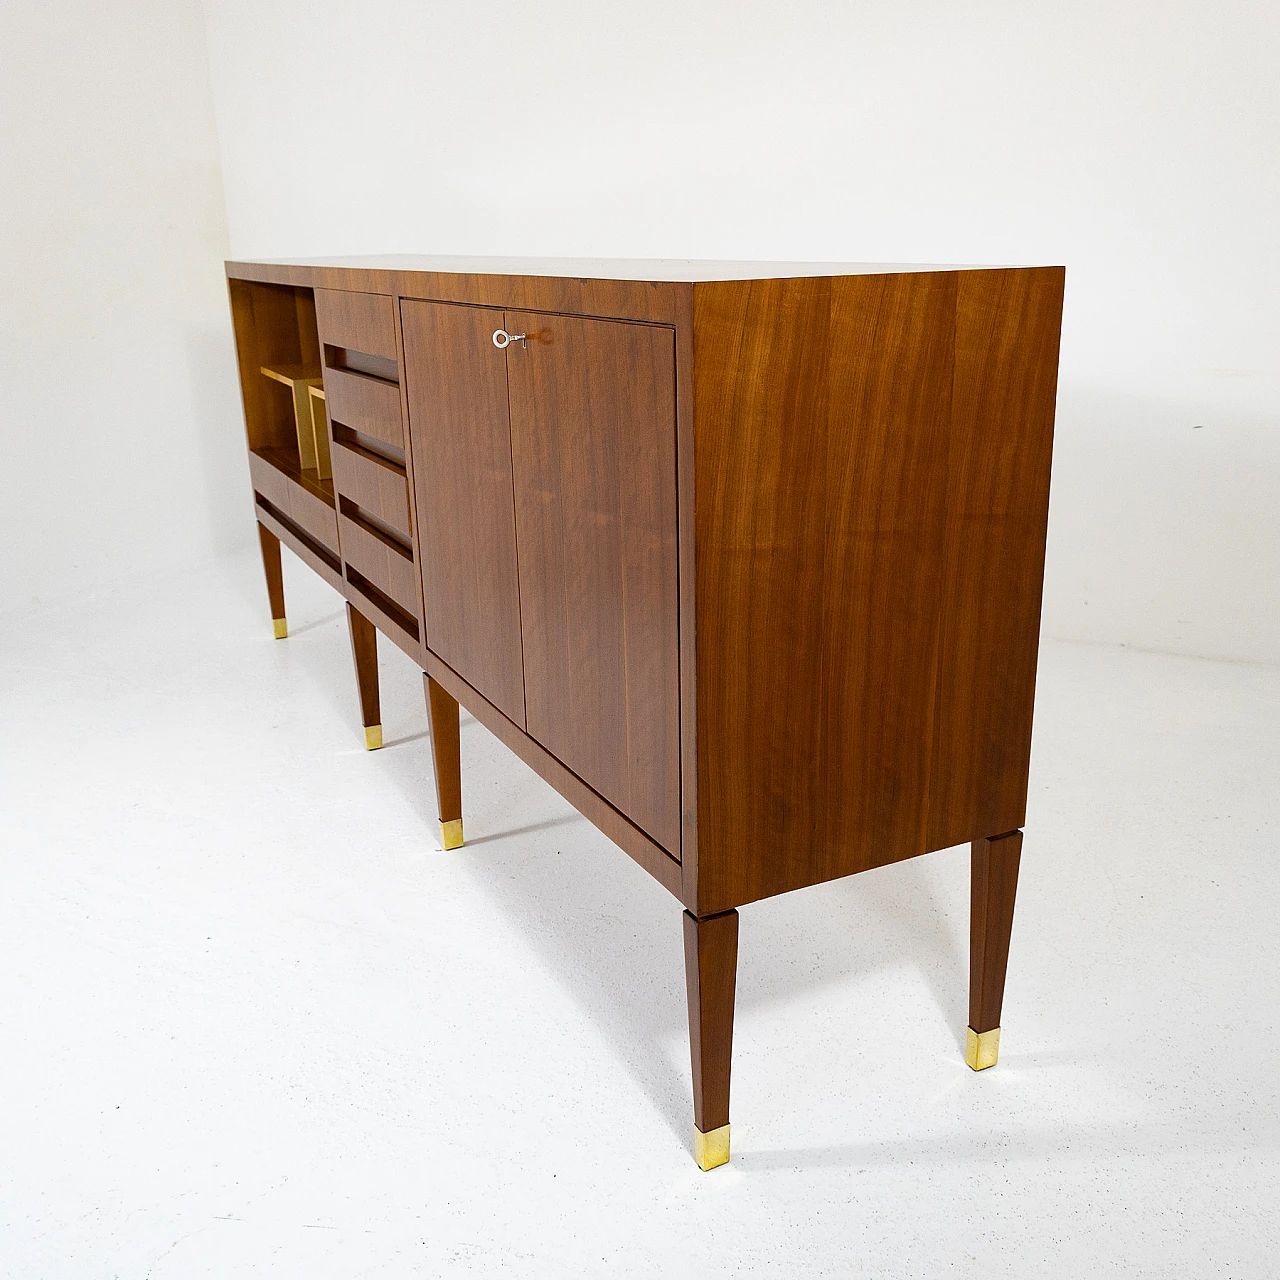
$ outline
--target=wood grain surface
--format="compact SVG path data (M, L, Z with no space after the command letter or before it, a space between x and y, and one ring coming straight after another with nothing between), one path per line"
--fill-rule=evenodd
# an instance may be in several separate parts
M314 296L320 343L324 345L353 350L394 362L398 359L394 319L395 301L391 296L350 290L316 288Z
M831 283L828 279L717 285L694 290L694 385L697 549L698 853L697 912L707 914L800 884L823 855L823 737L828 710L822 689L822 590L826 541L826 441L830 363L829 322Z
M1000 1026L1023 835L1020 830L993 837L971 843L971 937L969 1025L975 1032L984 1033Z
M338 556L312 539L302 530L268 504L258 501L255 505L255 515L259 523L271 533L323 579L342 594L346 594Z
M1063 281L1061 268L882 270L731 278L730 264L695 265L664 280L509 274L432 260L332 264L227 264L263 527L323 563L334 499L363 535L411 544L415 523L433 524L421 558L427 635L459 697L475 699L537 768L650 859L645 839L686 860L676 891L696 914L708 916L771 894L1021 826L1025 813ZM323 332L335 385L390 393L350 359L400 379L400 424L413 417L402 469L392 443L335 422L334 477L329 493L290 469L288 405L263 392L260 365L310 360ZM405 624L405 558L382 569L369 557L343 588L380 626ZM489 339L498 326L535 335L499 353ZM367 425L380 417L355 407L343 412ZM427 655L403 629L396 643Z
M1063 274L1050 268L698 285L694 289L699 810L696 908L703 914L1013 827L1024 817Z
M428 649L421 660L429 675L440 683L482 724L565 799L609 840L619 847L678 899L681 894L681 864L630 820L467 683Z
M476 259L460 270L447 268L438 260L432 263L404 258L386 260L383 265L357 261L342 265L238 262L225 263L228 279L321 289L345 290L423 300L674 324L682 296L687 296L689 284L673 283L667 279L627 280L579 275L542 275L535 272L485 270Z
M257 527L272 620L286 619L280 544L280 540L268 529L259 522Z
M299 323L299 294L293 287L251 283L231 278L229 290L247 437L250 449L285 448L297 449L296 422L291 394L262 376L262 367L303 365L305 346Z
M439 821L443 823L462 819L459 704L441 684L424 673L424 685L431 738Z
M416 505L421 535L422 579L428 646L516 724L525 726L525 701L506 363L503 352L492 346L491 335L502 323L501 314L478 308L407 301L401 307Z
M255 491L261 494L283 514L332 552L338 552L338 541L332 482L320 481L316 472L304 472L298 468L296 449L266 449L249 454L250 474Z
M945 848L1024 825L1041 610L1064 277L1061 267L960 273L945 546L928 849Z
M818 832L822 854L805 871L823 879L924 852L933 739L938 597L941 583L956 292L954 273L842 278L832 283L830 389L827 416L825 522L821 616L824 828Z
M346 609L353 660L356 673L362 723L366 727L381 724L379 682L377 658L377 635L374 625L348 601Z
M405 469L370 451L335 437L332 449L334 487L340 497L345 497L400 536L407 543L411 542L412 531Z
M342 513L339 517L339 532L343 559L410 615L417 617L420 603L417 572L411 553L403 545L365 524Z
M706 1134L730 1122L729 1110L738 941L738 911L732 911L702 919L686 911L683 918L687 997L695 1122L697 1128Z
M662 327L508 311L505 329L531 336L506 348L515 497L527 724L531 735L675 856L680 852L679 658L678 637L675 374L673 331Z
M421 667L425 662L425 650L420 641L421 629L418 621L370 584L351 566L346 566L338 589L378 630Z
M399 385L385 380L358 373L326 367L323 374L328 413L331 422L345 426L363 435L402 451L405 443L401 414Z

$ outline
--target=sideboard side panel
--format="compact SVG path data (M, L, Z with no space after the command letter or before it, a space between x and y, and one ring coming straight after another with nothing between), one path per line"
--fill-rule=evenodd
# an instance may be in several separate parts
M1052 268L903 273L815 280L701 284L694 288L694 406L696 449L698 840L696 911L705 914L1020 826L1024 816L1045 537L1062 275Z
M826 529L830 279L800 279L695 285L693 315L697 656L698 846L696 913L710 914L802 882L822 835L822 584Z
M948 514L927 848L944 848L1016 829L1024 823L1040 622L1064 275L1061 267L963 272L959 282Z
M924 853L933 735L938 606L943 556L957 276L951 272L841 277L833 282L825 572L823 584L824 798L825 829L817 846L806 852L805 882L826 879Z

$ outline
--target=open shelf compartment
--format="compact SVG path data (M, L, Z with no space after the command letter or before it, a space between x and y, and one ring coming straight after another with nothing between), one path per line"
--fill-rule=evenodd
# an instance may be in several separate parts
M312 289L233 279L229 282L254 491L279 520L292 526L298 533L337 557L339 547L328 427L321 381L321 353L318 339L314 294Z

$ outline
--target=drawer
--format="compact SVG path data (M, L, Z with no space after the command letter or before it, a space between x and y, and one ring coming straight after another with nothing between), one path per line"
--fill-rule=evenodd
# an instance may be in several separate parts
M381 379L329 367L324 373L326 403L331 423L344 425L352 430L369 436L400 449L405 448L399 387Z
M407 484L404 469L366 450L335 440L332 452L333 477L336 491L399 533L408 541L411 537Z
M281 451L274 451L282 455L282 466L277 466L267 457L251 451L249 458L252 481L255 491L306 534L336 554L339 548L337 532L336 512L332 506L287 473L284 467L297 464Z
M253 489L285 515L290 515L290 504L289 491L293 484L283 472L259 455L251 451L248 455Z
M407 612L417 619L420 612L417 570L411 555L408 551L376 531L340 513L338 520L342 555L345 562Z
M296 524L318 541L337 552L339 548L335 509L300 485L292 485L290 493L290 512Z
M390 296L319 288L314 291L320 343L374 355L395 362L397 358L393 300Z

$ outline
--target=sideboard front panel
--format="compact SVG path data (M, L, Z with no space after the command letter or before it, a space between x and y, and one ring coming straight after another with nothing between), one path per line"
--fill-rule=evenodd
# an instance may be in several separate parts
M463 305L404 300L401 306L417 514L423 562L423 586L428 647L520 727L525 727L525 696L520 633L520 608L505 356L492 342L492 332L502 326L502 312Z
M507 347L528 732L674 856L680 856L680 818L675 375L674 332L667 327L508 311L505 329L530 336Z

